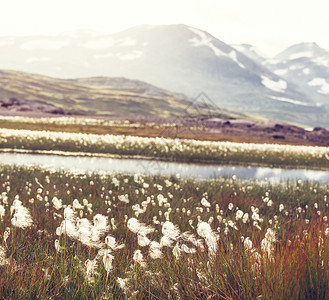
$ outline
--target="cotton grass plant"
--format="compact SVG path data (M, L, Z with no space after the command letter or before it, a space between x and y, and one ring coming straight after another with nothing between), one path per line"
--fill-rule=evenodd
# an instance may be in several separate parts
M61 132L4 129L0 129L0 148L3 151L22 152L57 153L75 155L96 155L106 156L110 155L142 157L172 161L238 164L252 164L301 168L304 167L320 169L329 169L329 153L327 147L298 146L289 145L244 143L203 141L191 139L175 139L156 137L145 137L103 134L105 135Z
M77 174L39 169L2 166L0 170L0 204L2 208L0 227L1 236L0 259L0 293L4 298L19 299L44 298L95 299L315 299L328 299L329 228L328 221L328 186L299 181L275 185L224 178L202 182L170 178L117 174Z

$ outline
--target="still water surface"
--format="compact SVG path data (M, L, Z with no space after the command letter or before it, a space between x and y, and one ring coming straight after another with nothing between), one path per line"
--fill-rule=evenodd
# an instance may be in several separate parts
M78 156L68 156L37 154L5 153L0 153L0 163L22 166L39 166L52 169L58 169L82 172L90 171L95 172L99 171L110 172L135 173L149 175L162 175L167 176L179 174L183 178L191 177L199 180L215 177L226 176L230 177L234 175L238 178L265 181L269 181L275 183L282 181L302 179L300 180L318 181L322 183L329 183L329 172L321 171L298 169L287 169L260 167L226 166L222 165L210 164L182 163L139 159L130 159Z

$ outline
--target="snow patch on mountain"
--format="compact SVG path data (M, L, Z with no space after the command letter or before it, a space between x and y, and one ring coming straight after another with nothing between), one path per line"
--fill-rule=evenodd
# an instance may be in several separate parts
M293 103L291 104L306 106L311 106L307 104L300 101L284 97L270 96L270 98L276 100L284 102Z
M199 37L194 37L188 40L193 46L197 47L202 46L206 46L210 48L215 54L217 56L227 56L227 54L215 46L212 42L212 38L204 32L200 30L190 27L189 28L190 30L198 36Z
M313 63L314 62L318 65L322 66L326 66L329 67L329 57L327 56L321 56L323 57L318 57L313 59Z
M267 88L273 91L278 92L285 92L285 91L287 88L287 82L281 79L280 79L277 81L275 81L267 77L262 75L261 77L262 81L262 84Z
M313 52L309 51L302 51L304 52L299 52L291 54L289 57L290 61L291 60L297 59L305 57L308 58L312 58L313 56Z
M34 40L27 42L26 42L21 45L21 49L26 50L57 50L69 45L70 41L68 39L64 40L52 40L44 39L40 39L38 40Z
M308 82L309 87L310 86L312 86L319 87L318 92L319 93L327 95L329 95L329 85L324 78L315 78Z
M279 76L283 76L287 74L288 72L288 70L286 69L277 69L279 70L275 70L274 73Z
M236 51L232 50L228 55L232 60L238 64L241 68L246 69L246 68L243 64L239 62L237 58L237 54Z

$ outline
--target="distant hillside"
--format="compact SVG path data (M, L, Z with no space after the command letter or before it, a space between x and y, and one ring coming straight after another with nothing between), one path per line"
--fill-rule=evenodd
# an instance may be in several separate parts
M141 81L133 80L122 78L99 77L72 79L61 79L21 72L4 70L0 72L0 108L2 112L30 112L32 113L37 111L56 114L77 114L102 115L126 117L133 116L143 116L162 117L208 115L227 118L246 117L241 114L235 114L226 110L222 110L208 103L197 100L190 99L183 95L170 92Z
M293 45L279 54L273 59L269 60L264 63L266 67L287 80L299 86L299 90L314 100L321 105L329 108L329 102L328 98L329 94L329 51L320 47L315 43L301 43L299 44Z

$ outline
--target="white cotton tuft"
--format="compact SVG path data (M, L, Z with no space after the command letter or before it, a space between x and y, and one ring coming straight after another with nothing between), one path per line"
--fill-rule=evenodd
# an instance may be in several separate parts
M149 245L151 241L147 237L145 234L146 233L140 232L137 233L138 244L140 247L144 247Z
M55 209L58 210L62 208L62 200L57 198L58 197L53 197L52 202Z
M14 200L14 202L10 209L12 214L13 213L14 213L13 217L11 220L12 225L20 228L24 229L28 227L32 226L33 222L32 218L28 209L25 207L21 205L21 201L17 200Z
M172 248L175 242L175 240L167 236L163 236L160 241L160 244L161 248L164 247L168 247Z
M80 218L82 219L77 219L77 221L76 225L78 229L84 228L89 229L91 228L91 222L86 218Z
M211 225L206 222L200 222L197 227L197 231L198 235L204 238L208 235L211 234L212 234L212 230L210 226Z
M145 268L143 267L146 267L146 263L145 262L142 254L140 250L136 250L134 253L133 260L136 262L134 263L138 263L141 267Z
M79 203L78 199L74 199L74 201L72 203L73 208L77 210L84 209L84 206Z
M114 257L109 251L105 251L103 258L103 261L105 269L107 273L107 274L113 270L113 263Z
M107 236L105 239L105 243L110 249L114 251L117 250L121 249L125 247L125 244L118 245L118 243L116 241L115 237L111 236Z
M196 250L193 248L188 247L186 244L182 244L181 247L182 251L186 252L184 253L191 254L196 253Z
M208 202L206 198L202 198L201 201L201 203L203 206L208 208L212 206L211 205L209 201Z
M60 236L60 235L65 234L69 236L70 238L75 239L78 237L78 232L74 222L68 219L64 219L61 224L56 230L56 234Z
M182 250L179 245L179 243L176 243L176 244L172 251L174 256L175 256L175 257L177 261L180 257L182 252Z
M140 223L136 218L130 218L127 222L127 226L129 230L130 230L134 233L142 232L146 235L150 233L154 232L154 228L153 228L150 226L145 225L144 223Z
M171 222L170 221L166 221L163 225L162 227L162 231L163 235L169 237L174 240L176 240L178 239L180 235L180 231L177 225L175 225Z
M5 215L5 207L2 205L0 205L0 220L2 220Z
M150 244L149 253L151 258L153 259L157 259L162 258L163 255L161 251L161 247L160 243L153 241Z
M65 208L64 211L64 218L65 220L69 220L74 221L75 219L75 213L71 207L69 206Z

